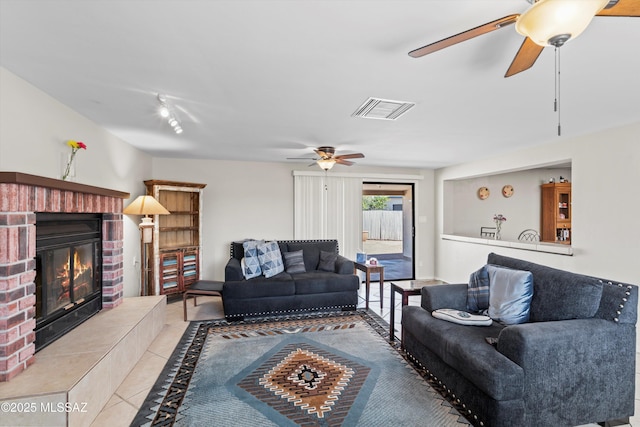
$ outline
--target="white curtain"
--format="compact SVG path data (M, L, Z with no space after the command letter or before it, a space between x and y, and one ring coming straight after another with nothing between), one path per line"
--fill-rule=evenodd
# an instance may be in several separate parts
M362 178L325 175L294 175L294 235L295 239L338 239L341 254L351 259L355 259L355 254L360 248L362 240Z

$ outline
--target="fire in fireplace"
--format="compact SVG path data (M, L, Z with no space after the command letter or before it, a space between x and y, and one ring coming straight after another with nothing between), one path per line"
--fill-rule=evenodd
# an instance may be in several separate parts
M54 341L102 309L101 284L101 229L102 219L100 214L60 214L36 213L36 338L35 343L37 351Z

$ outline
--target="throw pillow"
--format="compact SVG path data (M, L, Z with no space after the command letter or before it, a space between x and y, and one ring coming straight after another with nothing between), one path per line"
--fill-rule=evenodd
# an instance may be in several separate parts
M286 272L292 274L298 273L302 273L306 272L303 255L303 250L297 250L299 251L285 252L283 253L285 269Z
M318 270L333 272L335 271L335 266L337 258L337 253L333 252L321 251L320 254L320 258L318 268Z
M284 265L279 247L277 242L273 241L269 242L263 242L257 246L258 257L262 271L265 277L268 278L272 277L284 271Z
M535 278L533 291L534 295L531 304L530 321L535 322L585 318L592 318L599 309L603 292L603 284L596 278L557 269L518 259L490 253L488 257L488 264L497 265L514 269L530 271Z
M249 240L244 242L243 241L244 256L241 260L241 264L242 270L244 276L247 280L261 275L262 273L259 260L258 258L257 247L260 242L255 240Z
M530 308L533 292L533 275L530 271L517 270L491 265L486 266L489 277L490 290L488 315L493 319L507 325L523 323L529 321Z
M486 266L484 266L471 274L469 280L467 292L467 309L471 312L481 312L489 308L489 297L490 293L489 278L488 272Z

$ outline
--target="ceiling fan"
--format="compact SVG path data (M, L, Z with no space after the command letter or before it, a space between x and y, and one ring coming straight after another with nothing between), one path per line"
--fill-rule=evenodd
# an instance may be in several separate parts
M291 159L296 159L315 160L310 166L317 163L323 170L327 171L333 167L337 163L347 166L351 166L355 163L346 159L365 158L364 154L360 153L354 153L339 155L335 155L336 149L330 146L321 146L314 150L319 157L311 159L307 158L288 158Z
M534 4L522 14L512 14L408 52L410 56L416 58L429 54L456 44L510 25L515 24L516 31L526 37L507 71L504 77L509 77L532 67L545 46L554 46L558 48L584 31L594 16L633 17L640 17L640 0L526 0Z

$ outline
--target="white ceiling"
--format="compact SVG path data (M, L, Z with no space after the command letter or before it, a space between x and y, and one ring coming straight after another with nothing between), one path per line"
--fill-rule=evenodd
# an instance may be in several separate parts
M289 157L313 156L312 147L332 145L340 152L361 151L367 156L357 164L435 168L640 121L640 18L596 18L582 35L561 48L561 87L562 137L556 136L557 116L553 111L554 89L554 51L547 47L533 68L508 79L502 78L523 39L511 26L418 59L407 56L410 50L509 14L523 12L530 4L523 0L423 0L419 1L333 0L315 1L117 0L0 0L0 64L127 142L155 156L284 162ZM418 103L398 121L367 120L350 116L369 96ZM178 111L185 133L176 136L157 114L156 93L166 94Z

